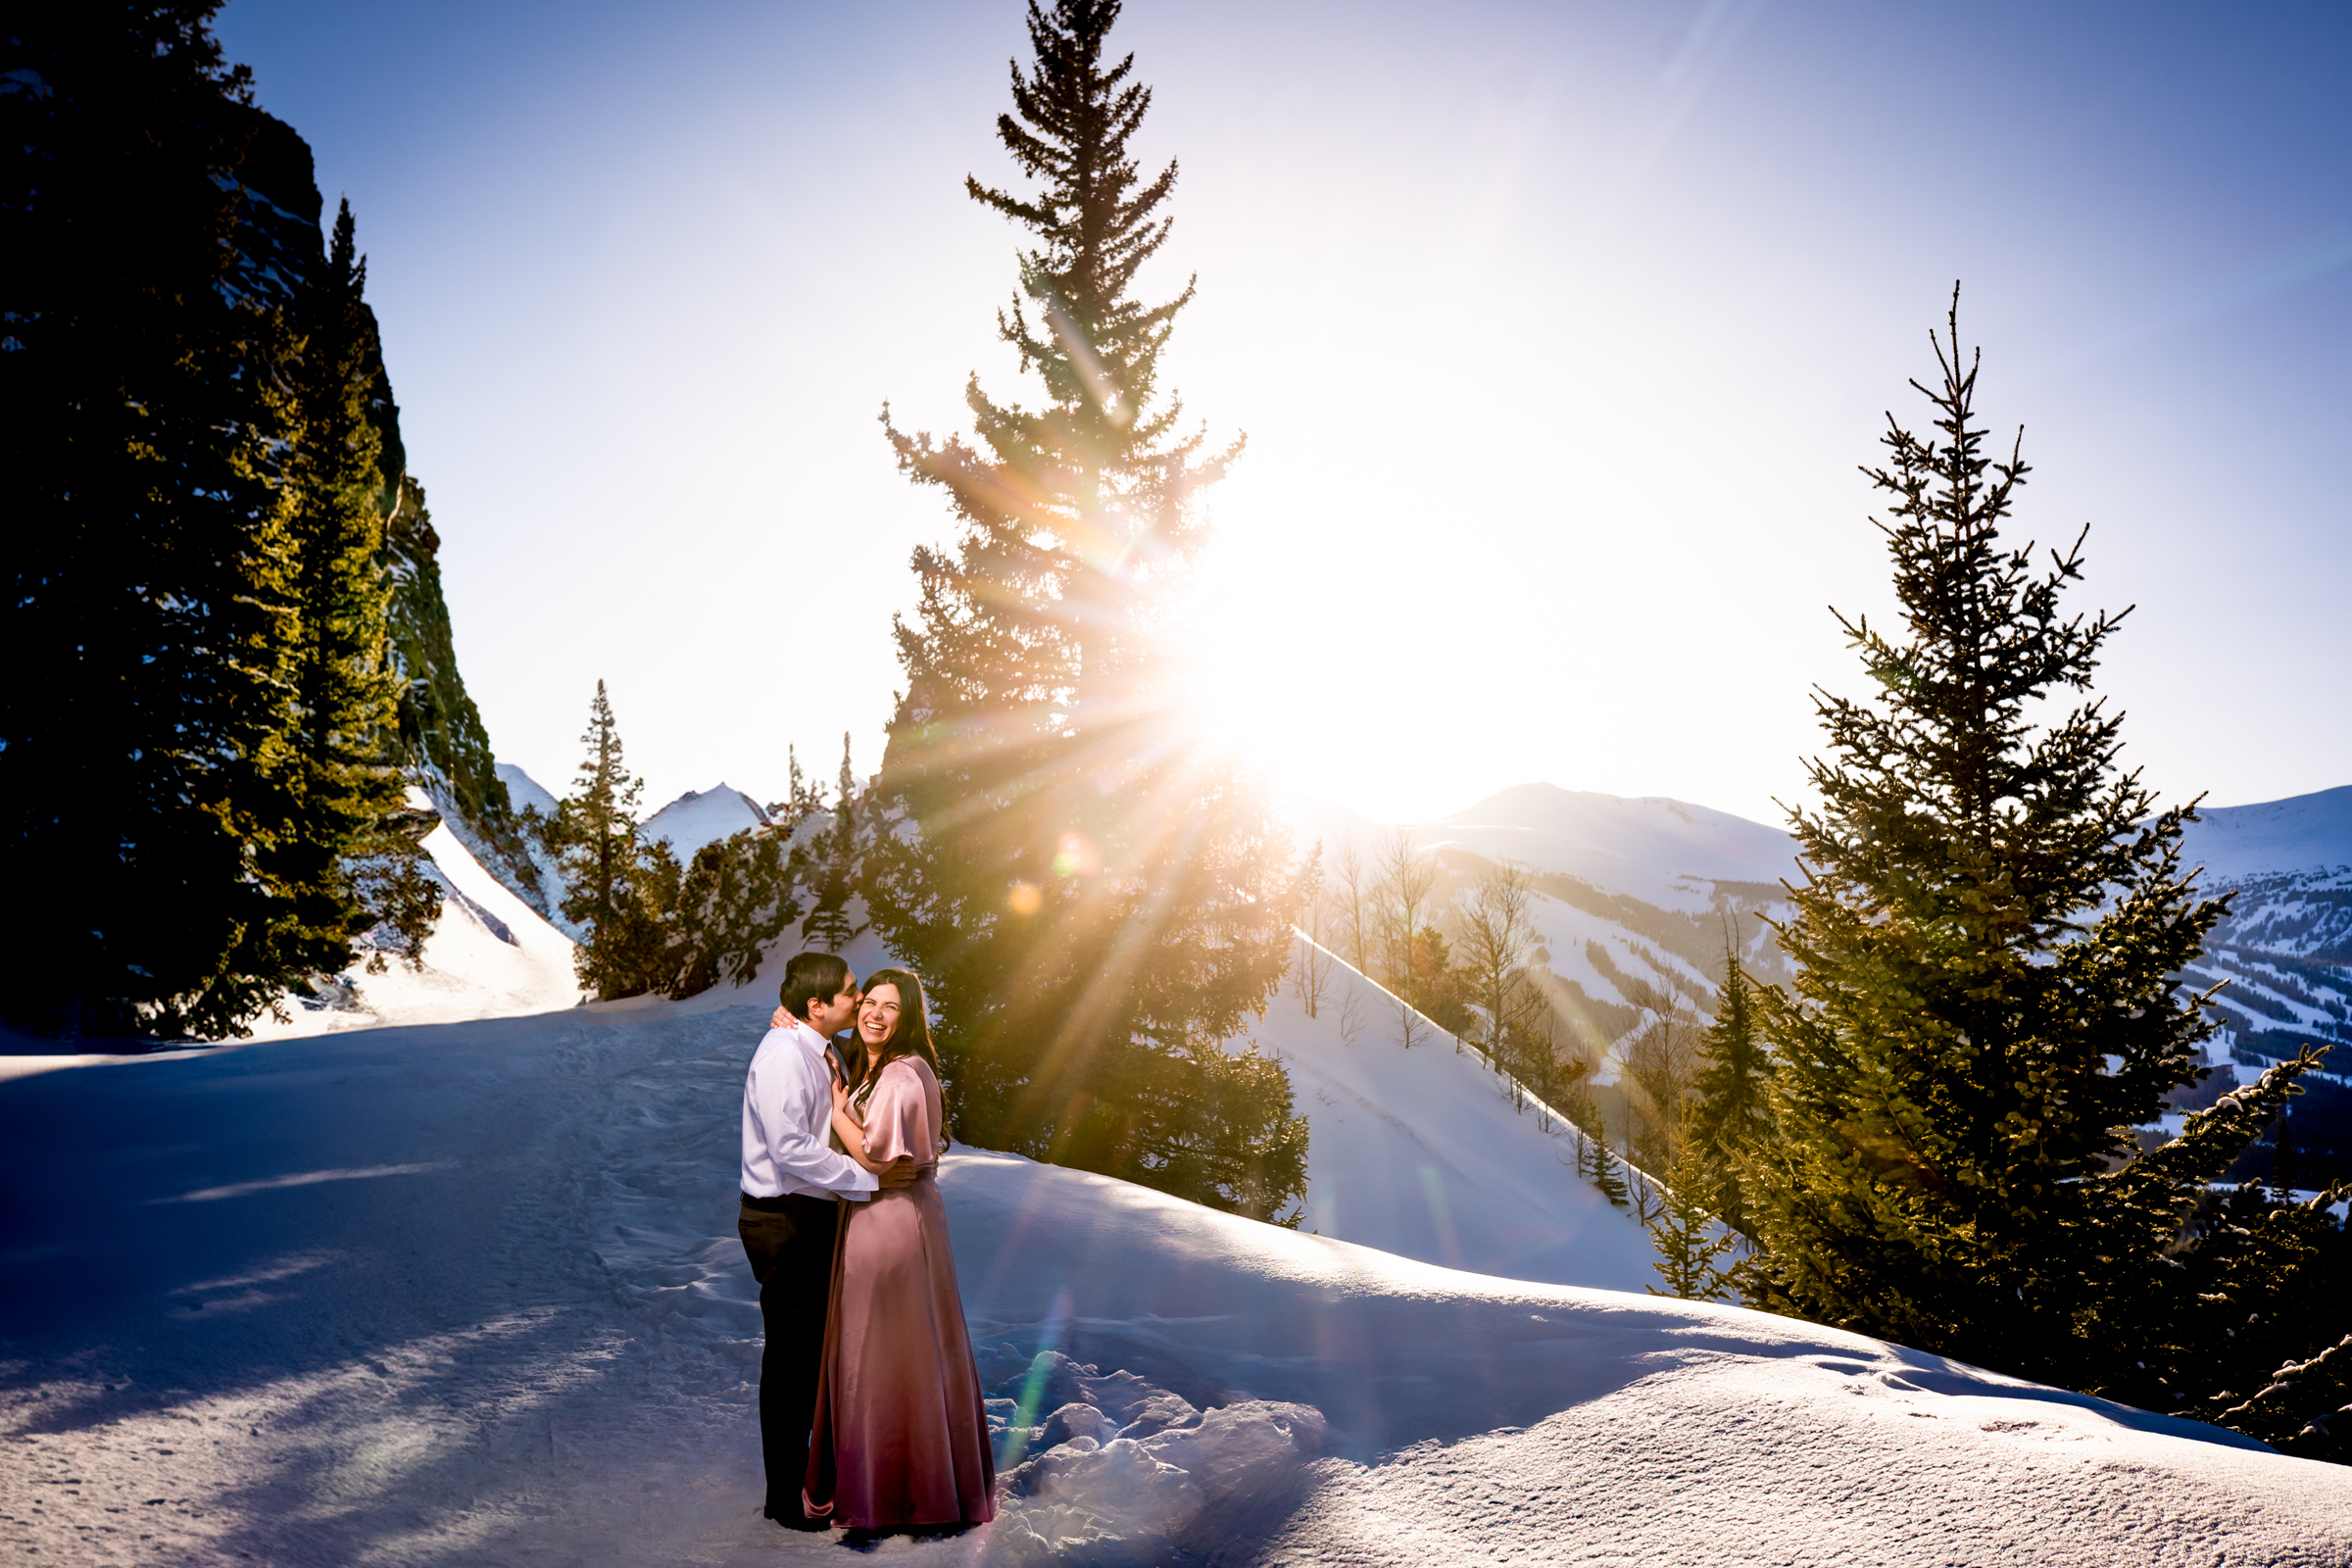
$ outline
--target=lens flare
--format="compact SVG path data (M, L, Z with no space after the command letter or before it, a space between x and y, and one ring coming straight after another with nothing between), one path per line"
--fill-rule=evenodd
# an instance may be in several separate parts
M1011 886L1007 901L1011 913L1022 916L1034 915L1042 907L1042 891L1037 885L1026 881L1015 881Z
M1058 841L1057 852L1052 863L1055 874L1063 878L1097 873L1101 868L1101 858L1094 847L1082 836L1074 832L1064 832Z

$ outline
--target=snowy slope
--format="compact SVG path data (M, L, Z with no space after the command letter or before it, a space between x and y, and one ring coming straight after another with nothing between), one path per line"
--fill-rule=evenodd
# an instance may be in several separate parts
M639 831L645 840L665 842L681 861L690 860L698 849L769 820L763 808L749 796L722 783L707 791L688 791L642 822Z
M758 1521L755 1293L732 1230L739 1094L761 1009L636 1015L585 1008L539 1016L269 1043L45 1074L0 1086L0 1543L16 1560L70 1563L721 1564L839 1560L839 1548ZM890 1543L888 1555L917 1563L1346 1563L2340 1564L2352 1471L2274 1455L2217 1431L1996 1377L1860 1337L1728 1307L1480 1277L1223 1215L1102 1178L962 1151L942 1165L963 1294L1007 1461L1001 1521L955 1542Z
M517 764L501 762L496 764L495 773L507 786L512 807L517 813L527 808L535 809L543 818L553 818L559 803L550 792Z
M508 1016L572 1006L581 1000L572 962L574 945L474 859L444 822L422 844L445 892L442 911L423 947L423 967L415 970L393 954L381 974L368 974L358 961L321 994L288 998L289 1017L284 1023L266 1017L255 1024L257 1036L268 1037Z
M1309 1122L1308 1188L1299 1228L1421 1260L1517 1279L1640 1291L1655 1280L1653 1248L1639 1222L1574 1174L1570 1161L1580 1134L1533 1105L1514 1110L1504 1082L1447 1035L1420 1022L1421 1045L1401 1047L1399 1004L1385 990L1328 955L1331 982L1310 1018L1296 986L1285 986L1251 1033L1260 1049L1286 1066L1297 1109Z

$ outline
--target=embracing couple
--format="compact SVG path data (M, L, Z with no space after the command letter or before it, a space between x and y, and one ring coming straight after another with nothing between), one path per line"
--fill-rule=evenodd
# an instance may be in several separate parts
M740 1235L758 1283L765 1335L759 1398L768 1519L797 1530L947 1532L993 1518L994 1465L983 1399L960 1300L935 1167L945 1143L938 1068L918 978L908 969L880 969L861 987L839 956L803 952L787 963L777 1011L750 1065L743 1108Z

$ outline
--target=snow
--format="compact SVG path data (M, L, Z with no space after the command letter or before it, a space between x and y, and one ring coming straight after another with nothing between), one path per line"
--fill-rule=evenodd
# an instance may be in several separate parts
M444 821L421 844L444 890L443 909L425 943L423 966L413 970L397 954L387 954L384 972L369 975L361 959L318 993L291 993L281 999L285 1018L265 1015L252 1023L254 1039L270 1040L394 1025L414 1025L519 1015L572 1006L581 1000L573 965L574 945L479 864ZM0 1056L0 1079L114 1059L108 1055L60 1054L43 1042L23 1040Z
M722 783L707 791L689 791L646 819L640 826L640 835L649 841L664 841L681 861L689 860L700 848L769 821L764 809L749 796Z
M1775 884L1795 875L1795 843L1786 832L1720 811L1662 797L1627 798L1532 782L1508 789L1449 816L1411 826L1415 844L1425 850L1456 846L1493 860L1512 860L1550 874L1566 875L1668 908L1703 912L1711 906L1712 881ZM1289 808L1301 842L1322 841L1328 857L1350 839L1367 855L1388 831L1329 803L1306 802Z
M1534 782L1510 788L1452 815L1412 826L1416 844L1426 850L1453 844L1491 859L1520 861L1544 872L1567 875L1669 908L1706 909L1706 882L1734 880L1771 885L1794 874L1795 842L1783 830L1666 797L1626 798ZM2185 829L2186 863L2206 866L2208 882L2226 882L2259 874L2352 867L2352 785L2266 803L2200 808L2200 820ZM1302 845L1321 839L1328 855L1349 839L1366 852L1390 830L1333 803L1308 801L1286 807Z
M2278 801L2229 808L2200 808L2200 820L2186 827L2184 838L2184 863L2205 866L2207 884L2272 872L2310 871L2352 867L2352 784Z
M71 1563L718 1564L838 1560L822 1538L786 1537L757 1518L757 1308L732 1226L739 1085L766 1007L654 1004L301 1037L124 1059L0 1082L0 1543L14 1559ZM2352 1471L2276 1455L2221 1432L1987 1374L1844 1332L1723 1306L1469 1273L1215 1212L1113 1180L958 1149L941 1172L969 1317L1009 1463L1000 1522L955 1541L887 1544L906 1561L1132 1563L1771 1562L2074 1564L2341 1563ZM1477 1138L1511 1134L1453 1091L1481 1070L1449 1049L1338 1045L1270 1014L1259 1037L1394 1118L1390 1145L1443 1153L1457 1226L1525 1174L1516 1144L1475 1164Z
M353 989L348 999L322 1005L318 998L289 998L289 1021L260 1020L255 1031L264 1037L516 1015L571 1006L581 1000L573 965L574 945L479 864L444 822L422 842L445 891L443 910L425 944L422 969L414 969L392 954L382 974L370 974L357 964L340 978Z
M1640 1223L1575 1175L1571 1161L1582 1135L1533 1104L1514 1110L1505 1080L1487 1068L1483 1058L1423 1019L1416 1023L1417 1046L1404 1050L1396 999L1333 956L1323 954L1331 978L1311 1019L1294 986L1286 985L1251 1033L1260 1049L1286 1066L1297 1109L1309 1122L1308 1186L1300 1228L1420 1260L1510 1278L1641 1291L1654 1281L1654 1250Z
M495 764L496 776L507 785L511 807L518 813L527 808L536 809L543 818L552 820L558 808L558 799L517 764L500 762Z

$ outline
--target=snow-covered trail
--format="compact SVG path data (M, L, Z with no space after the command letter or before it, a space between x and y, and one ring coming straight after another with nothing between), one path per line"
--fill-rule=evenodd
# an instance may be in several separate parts
M746 1377L757 1365L757 1310L739 1309L730 1334L682 1345L638 1312L688 1251L631 1226L648 1208L732 1250L733 1116L662 1117L740 1073L747 1018L674 1018L648 1029L579 1009L537 1017L350 1034L37 1075L3 1086L0 1148L0 1314L11 1460L0 1486L0 1543L24 1538L73 1561L547 1562L645 1560L613 1544L645 1536L631 1521L657 1512L662 1536L744 1515L756 1501L757 1441ZM678 1056L701 1051L712 1055L682 1075Z
M41 1073L0 1084L0 1541L18 1560L77 1563L725 1564L830 1558L840 1549L760 1523L754 1404L759 1319L732 1228L737 1098L760 1008L562 1013L302 1040ZM2000 1379L1838 1332L1732 1309L1469 1275L1228 1217L1119 1183L969 1152L942 1171L976 1346L1002 1420L1032 1438L1000 1525L957 1541L885 1549L939 1561L2084 1563L2343 1563L2352 1527L2352 1472L2204 1440L2223 1435Z

